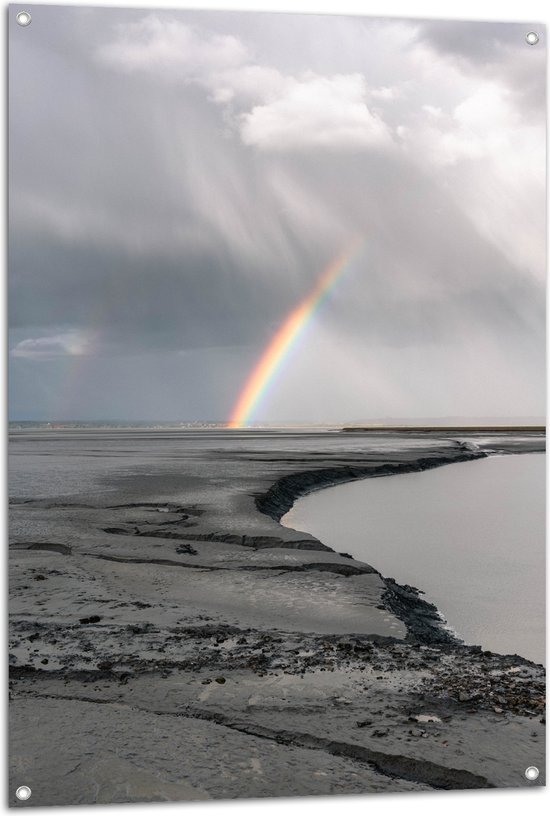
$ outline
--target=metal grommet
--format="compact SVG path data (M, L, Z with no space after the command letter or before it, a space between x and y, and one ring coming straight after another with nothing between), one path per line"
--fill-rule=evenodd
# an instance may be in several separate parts
M24 801L28 800L31 796L32 791L31 791L30 787L26 785L21 785L23 786L18 787L15 794L17 799Z
M17 23L21 26L25 27L30 25L32 18L30 13L26 11L19 11L16 16Z
M527 43L530 45L536 45L539 41L539 37L537 33L533 31L531 31L527 33L525 38Z
M535 781L539 776L539 769L535 766L530 766L526 768L525 773L525 777L530 781Z

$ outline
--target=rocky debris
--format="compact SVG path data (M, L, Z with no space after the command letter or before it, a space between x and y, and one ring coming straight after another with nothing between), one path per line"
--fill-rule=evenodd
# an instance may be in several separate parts
M463 642L445 628L445 622L435 605L421 598L422 592L416 588L408 585L401 585L391 578L384 578L387 589L383 596L384 606L406 624L409 640L427 644L440 643L458 644Z
M340 635L309 635L302 633L263 632L221 624L207 623L203 625L162 628L147 622L122 626L103 620L100 640L91 639L84 626L101 622L102 616L92 615L79 620L80 625L19 622L12 627L12 649L20 655L12 661L11 675L20 667L28 671L41 670L39 663L45 657L50 659L49 669L52 675L61 672L65 679L81 672L128 672L133 676L165 671L188 670L200 676L200 672L212 672L217 683L226 682L228 666L232 671L249 670L259 675L287 674L301 676L318 671L365 671L366 683L389 683L402 672L417 677L417 706L404 714L404 719L422 726L448 721L456 712L479 711L543 718L545 709L545 669L516 656L502 656L470 647L444 643L427 647L421 644L397 642L390 638ZM356 721L356 727L361 728L376 724L368 717Z
M502 656L487 651L483 652L475 647L463 646L459 652L463 657L460 667L460 672L457 672L455 662L446 657L431 676L424 681L423 690L427 698L452 701L468 709L490 710L498 714L510 712L529 717L539 717L545 713L545 673L543 667L536 665L517 656Z

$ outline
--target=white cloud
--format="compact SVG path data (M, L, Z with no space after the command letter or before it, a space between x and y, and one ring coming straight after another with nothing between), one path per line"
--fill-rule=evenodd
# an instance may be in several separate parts
M212 98L217 102L222 104L234 100L246 103L250 101L269 101L274 100L284 92L290 80L279 71L271 67L252 64L240 66L236 69L224 71L210 76L207 81L208 85L212 87Z
M55 358L73 356L82 356L90 353L92 349L92 339L87 333L80 331L76 331L50 336L24 339L11 349L10 354L13 357L42 361L50 360Z
M367 103L369 96L365 77L361 74L340 74L325 76L309 72L297 76L287 75L272 67L254 63L249 57L247 47L236 37L215 35L172 20L150 15L138 22L118 29L118 39L100 48L96 56L102 63L126 72L142 71L161 75L168 82L181 81L201 86L208 91L210 100L226 109L225 122L237 128L244 143L266 150L282 151L315 147L329 149L363 149L389 144L391 140L390 131L379 115L369 110ZM372 91L371 97L390 102L397 93L393 88L383 87ZM241 111L235 115L234 105Z
M440 118L443 114L442 110L441 108L426 104L422 106L422 110L423 110L431 116L436 118Z
M446 113L431 105L422 105L423 114L411 117L406 125L399 126L396 131L404 150L414 162L430 170L436 167L441 182L481 233L516 263L520 269L540 278L544 276L545 264L544 222L545 216L545 142L539 123L533 122L519 111L509 89L493 81L478 83L474 91L470 88L460 101Z
M245 144L254 145L262 149L279 151L320 147L331 149L350 148L368 148L391 144L391 138L389 130L383 121L369 110L366 103L367 92L366 81L361 74L339 75L328 77L308 73L298 80L289 81L283 93L269 104L256 106L241 117L241 136Z
M246 49L238 39L229 35L204 34L189 26L172 19L160 19L152 13L136 23L118 27L119 36L115 41L100 48L97 54L99 60L112 66L128 72L139 70L159 72L168 78L192 80L217 71L233 68L244 63L247 59Z
M370 90L370 96L375 99L385 101L391 101L395 99L399 96L399 92L396 88L392 87L387 87L383 87Z
M399 56L383 74L376 70L368 74L374 84L369 88L364 73L286 73L279 67L257 63L245 43L235 36L218 34L153 14L127 26L119 26L114 40L96 53L100 61L120 71L150 73L165 82L189 84L202 88L210 100L221 109L220 123L225 133L237 134L244 144L266 153L295 153L314 150L334 153L395 147L395 151L433 177L474 224L477 230L532 275L544 270L544 141L540 124L518 107L518 97L503 75L497 78L493 70L473 73L459 60L411 37L411 27L406 29L406 42L400 45ZM64 213L59 226L66 229L71 216ZM223 224L232 220L226 213L221 213ZM78 226L69 222L70 229L78 231Z
M422 159L428 156L430 161L442 166L454 165L463 160L485 158L491 162L498 158L498 152L509 138L510 130L518 125L514 108L508 103L508 91L490 82L478 88L475 92L467 96L448 113L444 113L440 107L424 104L421 108L422 114L412 118L409 124L398 127L398 133L409 153Z
M453 119L463 128L472 133L482 136L489 131L493 131L507 126L516 121L517 117L509 102L510 94L509 90L493 83L486 83L480 87L471 95L454 108Z

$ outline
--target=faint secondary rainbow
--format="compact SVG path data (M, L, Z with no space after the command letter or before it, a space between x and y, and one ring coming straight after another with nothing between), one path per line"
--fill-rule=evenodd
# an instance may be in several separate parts
M350 246L335 259L323 273L308 296L296 307L290 313L271 340L250 375L234 407L228 424L228 428L240 428L251 422L253 415L266 395L276 376L280 371L294 345L303 333L314 313L341 277L351 260L357 253L364 242L364 239L355 239Z

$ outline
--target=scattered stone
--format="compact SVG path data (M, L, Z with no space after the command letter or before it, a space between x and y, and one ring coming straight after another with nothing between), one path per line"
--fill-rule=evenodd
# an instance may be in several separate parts
M92 615L92 616L79 619L79 623L82 624L93 624L97 623L101 621L101 616L96 615Z
M416 715L411 715L409 718L410 721L414 721L420 723L439 723L442 721L441 718L434 714L420 714Z

